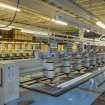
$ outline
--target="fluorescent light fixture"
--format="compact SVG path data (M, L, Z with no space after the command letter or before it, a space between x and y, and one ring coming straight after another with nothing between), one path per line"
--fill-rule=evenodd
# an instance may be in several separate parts
M88 29L85 30L88 32L90 32L90 30Z
M2 30L12 30L9 28L0 28Z
M20 12L20 9L17 8L6 4L0 3L0 8L3 8L8 9L13 11L17 11Z
M83 28L84 31L89 32L90 32L90 30L85 28Z
M39 31L35 31L26 29L21 29L21 32L30 33L30 34L43 35L48 36L48 32Z
M96 24L97 25L104 29L105 29L105 23L104 25L101 21L97 21Z
M67 26L68 24L69 23L59 20L52 19L51 21L56 23L59 24Z
M6 28L1 28L0 29L3 30L11 30L11 28L10 27L6 27L4 26L6 25L4 25L0 24L0 27L2 27Z

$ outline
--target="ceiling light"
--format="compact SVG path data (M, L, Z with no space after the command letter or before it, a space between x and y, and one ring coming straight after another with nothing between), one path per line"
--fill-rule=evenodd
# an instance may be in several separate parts
M69 23L59 20L52 19L51 21L56 23L59 24L67 26L68 24Z
M86 29L86 32L90 32L90 30L88 29Z
M97 25L104 29L105 29L105 23L104 25L101 21L97 21L96 24Z
M11 28L10 27L6 27L4 28L0 28L2 30L11 30ZM0 27L4 27L5 25L0 24Z
M90 32L90 30L89 29L83 28L83 31Z
M20 9L17 8L6 4L0 3L0 8L5 8L13 11L17 11L20 12Z
M26 29L21 29L21 33L22 32L33 34L39 35L43 35L47 36L48 34L48 32L39 31L35 31Z
M2 30L12 30L9 28L0 28Z

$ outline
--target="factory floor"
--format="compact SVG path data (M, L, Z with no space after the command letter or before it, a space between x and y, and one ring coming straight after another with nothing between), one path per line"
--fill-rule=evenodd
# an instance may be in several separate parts
M105 83L103 83L100 87L96 88L93 92L92 90L87 90L83 89L83 90L78 87L71 90L65 93L64 94L57 97L52 96L45 94L33 91L31 91L21 88L20 94L20 98L11 102L10 102L6 105L19 105L20 102L25 102L29 103L25 105L105 105ZM23 103L22 105L24 105Z
M105 92L97 98L93 103L92 105L105 105Z
M28 105L91 105L91 104L99 95L100 94L88 92L77 89L74 89L58 97L55 97L39 93L25 90L26 91L22 92L20 98L17 100L15 100L7 104L8 105L19 105L17 104L23 101L28 102Z

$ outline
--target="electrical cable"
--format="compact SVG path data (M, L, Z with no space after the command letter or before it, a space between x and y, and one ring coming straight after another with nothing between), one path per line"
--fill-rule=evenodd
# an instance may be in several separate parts
M5 25L6 26L0 27L1 28L6 28L13 24L14 21L17 15L17 11L18 12L17 10L14 14L13 18L12 19L9 24ZM17 4L16 8L18 9L19 8L20 0L17 0Z

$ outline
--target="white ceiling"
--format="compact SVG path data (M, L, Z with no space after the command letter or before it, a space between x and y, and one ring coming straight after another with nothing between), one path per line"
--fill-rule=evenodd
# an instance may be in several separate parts
M16 23L27 25L34 27L39 27L53 30L63 32L73 31L77 29L77 28L72 25L66 26L59 25L51 22L51 17L52 19L55 15L59 15L65 18L65 19L69 19L69 17L72 21L73 19L71 19L71 16L76 18L74 20L76 19L80 20L78 21L77 22L83 25L83 24L81 23L85 21L85 19L81 17L77 14L72 12L72 11L65 10L60 7L58 7L54 5L48 3L49 0L20 0L20 3L19 8L22 10L17 15L15 22ZM100 19L104 21L105 21L105 13L104 15L105 9L104 0L73 0L77 3L84 9L89 11L89 12L93 14ZM5 9L0 8L0 19L2 19L2 21L9 21L14 14L14 12L13 11L9 11ZM11 5L16 6L16 4L17 0L0 0L0 2ZM95 19L89 18L91 19L86 22L93 22L95 25ZM79 25L70 21L73 24Z

